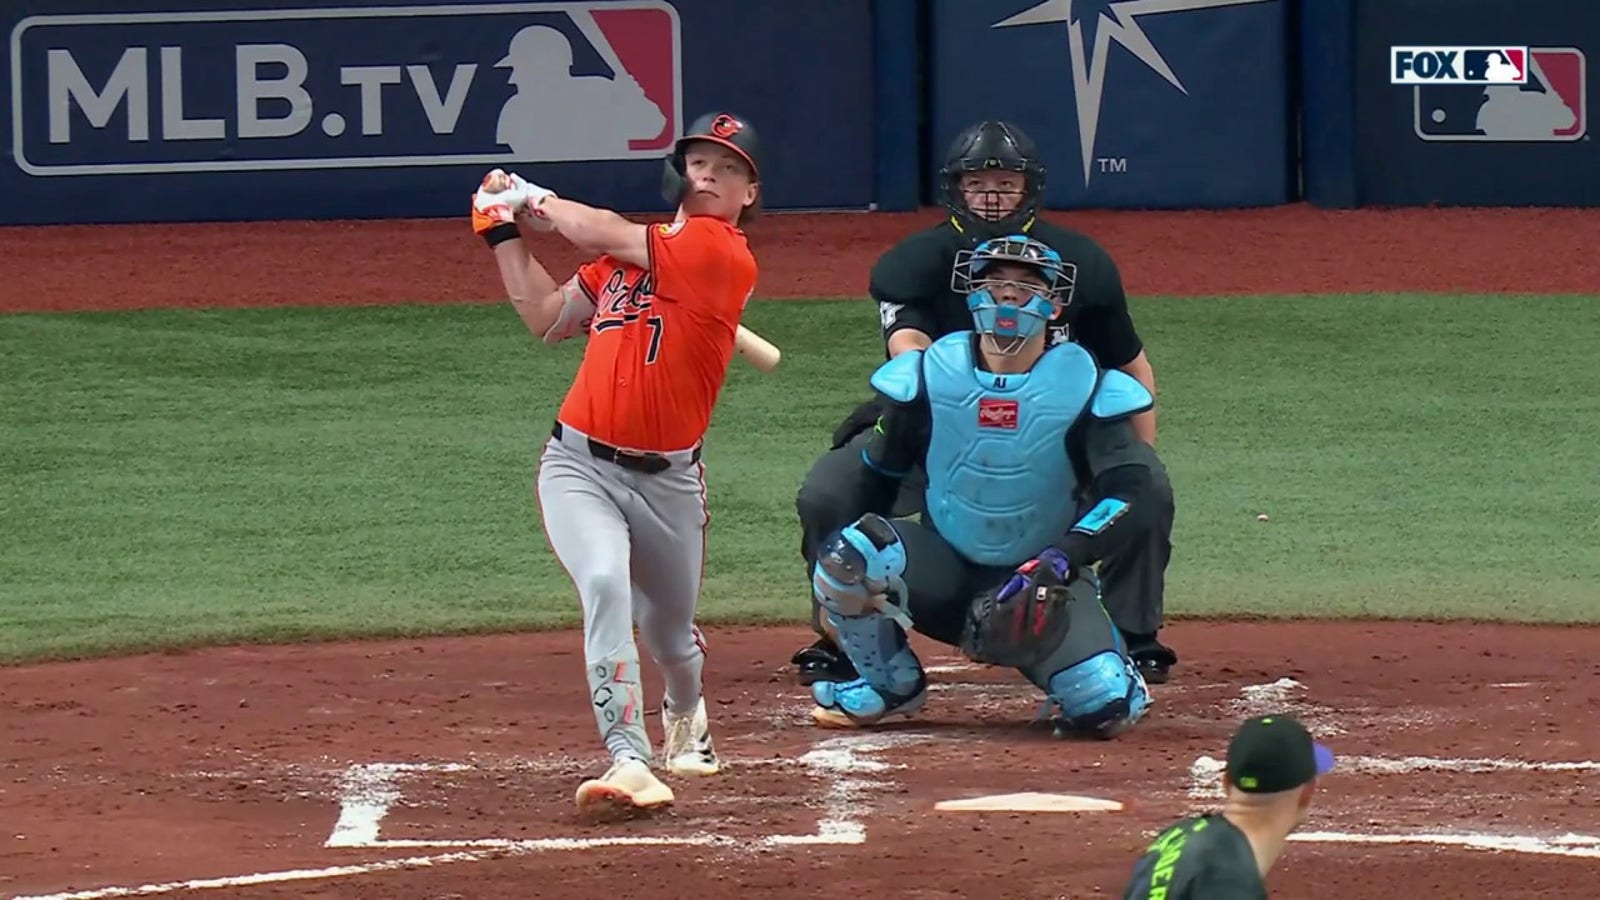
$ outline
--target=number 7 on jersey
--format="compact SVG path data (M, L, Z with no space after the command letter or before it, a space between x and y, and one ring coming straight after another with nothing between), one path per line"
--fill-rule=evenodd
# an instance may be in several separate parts
M645 365L655 364L659 354L664 327L663 319L658 315L649 315L646 319L646 324L650 330L650 336L645 359Z

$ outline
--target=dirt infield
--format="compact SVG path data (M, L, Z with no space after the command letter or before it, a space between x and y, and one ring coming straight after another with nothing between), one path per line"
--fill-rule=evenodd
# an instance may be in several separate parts
M1342 756L1307 828L1331 841L1441 834L1413 847L1314 842L1293 845L1271 880L1278 897L1388 898L1401 883L1434 897L1581 897L1600 861L1593 819L1600 718L1593 631L1469 626L1177 622L1169 631L1193 662L1158 693L1151 719L1115 743L1062 741L1029 724L1038 695L1008 671L970 669L924 642L918 644L936 679L933 701L914 724L866 734L816 730L786 664L802 630L709 629L708 692L728 770L712 781L674 781L680 805L664 820L600 828L576 821L570 791L598 765L575 636L563 634L205 651L5 671L6 816L0 887L9 895L115 897L111 889L219 879L231 897L604 897L863 896L1091 897L1113 895L1148 833L1210 798L1231 721L1258 710L1295 710ZM1122 813L1024 815L933 812L937 800L1021 791L1067 791L1125 802ZM1472 835L1502 851L1443 847L1444 835Z
M1147 721L1115 743L1063 742L1028 724L1039 696L1011 672L971 668L926 643L917 644L936 679L932 702L914 722L877 732L844 733L814 729L786 659L809 636L801 629L709 629L708 693L727 772L707 782L674 781L680 804L667 818L600 829L575 820L570 792L600 764L577 638L571 633L203 651L0 669L0 895L91 899L210 891L228 897L733 897L1116 896L1138 850L1161 824L1212 802L1227 735L1239 717L1266 710L1297 711L1341 756L1306 829L1270 879L1276 897L1388 900L1398 891L1438 897L1591 897L1600 862L1595 781L1600 769L1600 633L1596 629L1388 623L1176 622L1166 633L1185 658ZM1051 215L1097 234L1116 255L1132 293L1188 295L1256 291L1460 290L1600 293L1600 269L1586 264L1600 229L1591 211L1321 211L1295 207L1252 212ZM7 281L1 310L476 300L498 292L479 245L454 221L75 229L0 229ZM871 259L923 216L771 216L757 230L765 297L861 294ZM1121 800L1124 812L1086 814L939 813L937 800L1024 791L1063 791Z

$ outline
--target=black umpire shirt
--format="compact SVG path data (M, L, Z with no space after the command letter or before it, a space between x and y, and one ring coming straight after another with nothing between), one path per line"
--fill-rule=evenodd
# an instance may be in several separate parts
M971 243L948 221L906 237L878 259L870 274L869 294L879 304L884 340L903 327L922 331L935 340L951 332L972 329L973 321L964 297L950 289L956 252ZM1050 325L1050 346L1071 340L1088 350L1103 368L1123 368L1144 349L1130 316L1118 269L1107 251L1088 236L1043 220L1035 220L1027 234L1061 254L1073 283L1067 302Z
M1267 895L1252 848L1244 834L1219 813L1183 819L1165 830L1150 846L1134 867L1132 877L1123 895L1124 900L1266 900Z

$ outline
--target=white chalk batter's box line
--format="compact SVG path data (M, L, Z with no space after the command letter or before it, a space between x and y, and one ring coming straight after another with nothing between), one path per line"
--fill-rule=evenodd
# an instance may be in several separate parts
M883 773L907 767L870 758L870 754L934 739L918 733L873 734L863 733L822 740L796 759L775 758L729 759L730 768L761 767L796 767L823 782L822 814L812 834L739 836L704 833L673 836L562 837L535 839L484 838L451 840L387 839L379 836L384 818L400 798L403 780L425 775L549 768L534 760L514 760L502 766L479 766L462 763L369 763L347 767L336 789L340 815L323 846L337 850L434 850L442 852L356 864L37 895L17 896L10 900L100 900L339 878L421 869L537 853L618 847L685 846L771 851L792 847L861 845L866 839L865 816L871 812L868 793L893 786L880 779Z
M430 841L380 838L379 831L389 808L400 799L398 783L403 775L503 770L557 771L571 769L571 761L514 760L494 767L455 763L371 763L349 767L340 783L340 817L324 845L331 848L364 850L437 849L445 852L358 864L18 897L11 900L90 900L339 878L420 869L542 852L624 846L700 846L771 849L789 846L852 845L865 843L866 830L860 819L870 810L860 801L863 793L886 784L849 775L907 768L859 756L909 744L946 740L938 735L914 732L854 735L823 741L798 759L731 760L738 766L799 766L827 783L823 816L814 834L741 837L705 833L678 837L624 836L607 838L481 839ZM1583 858L1600 858L1600 836L1570 834L1552 837L1463 833L1367 834L1324 831L1291 835L1296 842L1384 845L1414 844ZM1393 774L1431 770L1457 772L1532 771L1590 772L1600 770L1600 762L1534 762L1504 759L1450 759L1341 756L1341 770ZM1232 707L1279 705L1306 687L1287 677L1266 685L1247 686ZM1190 768L1191 796L1206 796L1206 778L1220 778L1220 762L1203 756ZM1507 683L1496 687L1526 687L1528 683Z
M863 806L859 795L882 784L849 776L853 773L888 771L892 765L860 756L907 742L904 737L854 735L821 742L796 760L778 759L727 760L730 767L795 766L824 782L824 815L815 833L806 835L770 835L754 838L702 834L673 837L511 839L495 838L448 840L382 839L379 832L389 811L401 798L400 784L403 778L432 773L461 773L478 769L462 763L373 763L350 766L338 785L340 815L325 845L330 848L377 849L416 849L461 848L534 851L554 849L582 849L590 846L655 845L723 846L727 847L858 844L865 841L865 827L859 821Z
M1291 842L1368 845L1419 845L1485 851L1600 859L1600 836L1569 834L1545 837L1531 835L1480 833L1369 833L1311 830L1290 835ZM1336 753L1338 774L1397 775L1432 772L1455 774L1479 774L1511 771L1561 773L1600 772L1600 761L1546 762L1499 758L1448 758L1421 756L1387 757ZM1346 733L1344 728L1331 716L1337 711L1304 701L1307 686L1291 678L1280 678L1272 683L1240 687L1240 698L1222 703L1222 709L1231 716L1244 717L1265 714L1284 708L1307 708L1321 721L1307 725L1321 735ZM1194 800L1223 798L1221 782L1226 762L1203 754L1188 769L1188 796ZM1491 685L1498 688L1522 688L1538 686L1530 682L1507 682Z

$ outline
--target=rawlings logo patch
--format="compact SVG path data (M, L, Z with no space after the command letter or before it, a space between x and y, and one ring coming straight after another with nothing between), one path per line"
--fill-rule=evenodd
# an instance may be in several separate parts
M986 398L980 400L978 411L978 427L1014 430L1018 427L1019 406L1018 401Z

